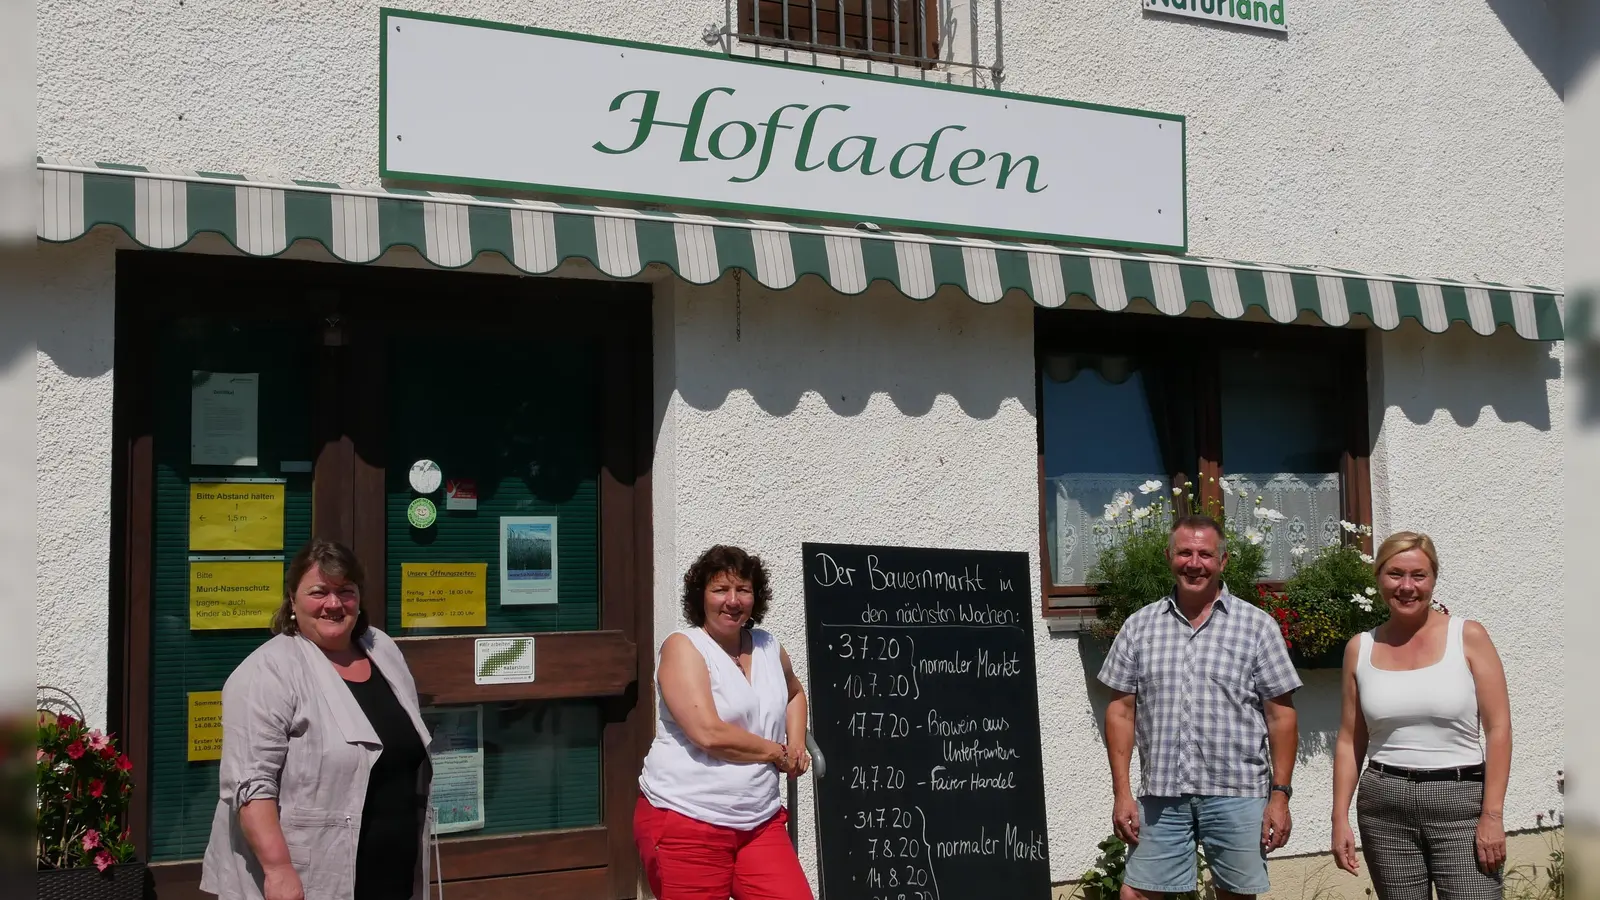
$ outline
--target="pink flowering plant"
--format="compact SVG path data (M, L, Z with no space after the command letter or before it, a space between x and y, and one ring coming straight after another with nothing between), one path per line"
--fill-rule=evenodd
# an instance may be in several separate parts
M39 715L36 761L37 863L39 869L95 868L103 872L115 864L133 861L134 851L125 822L131 790L131 760L117 749L113 735L90 729L70 716Z

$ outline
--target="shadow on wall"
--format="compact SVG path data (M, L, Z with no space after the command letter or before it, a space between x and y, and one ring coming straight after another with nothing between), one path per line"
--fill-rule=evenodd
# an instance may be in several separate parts
M1295 695L1299 732L1297 762L1303 763L1312 758L1331 757L1336 744L1341 715L1340 670L1336 669L1299 670L1304 685ZM1098 681L1098 674L1106 658L1110 645L1108 641L1080 633L1052 635L1055 640L1077 640L1092 713L1101 744L1105 743L1105 713L1111 699L1111 690Z
M1548 382L1561 380L1562 371L1555 344L1525 340L1504 329L1487 338L1460 326L1434 336L1412 322L1407 327L1381 338L1382 353L1374 356L1372 396L1388 398L1414 425L1428 425L1439 411L1445 412L1462 428L1476 425L1486 407L1500 422L1525 424L1547 433L1552 427Z
M685 403L701 411L717 410L737 391L747 391L763 411L776 418L791 415L808 392L819 395L835 415L853 417L865 411L874 394L884 394L907 416L920 417L930 413L941 395L948 395L972 419L991 419L1010 400L1031 414L1034 408L1032 302L1013 296L991 305L980 304L955 289L944 289L927 301L916 301L881 283L854 297L835 293L811 275L786 291L771 291L748 277L728 277L708 286L676 285L675 349L678 391Z
M1557 8L1565 0L1488 0L1488 5L1498 17L1508 33L1517 43L1558 97L1564 98L1565 88L1570 72L1562 50L1563 31L1558 20Z

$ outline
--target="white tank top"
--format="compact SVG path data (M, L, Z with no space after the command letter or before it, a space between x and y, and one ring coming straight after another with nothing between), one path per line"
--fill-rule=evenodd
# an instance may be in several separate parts
M675 721L661 693L657 679L658 727L639 780L641 792L652 805L718 826L748 831L770 820L779 810L779 772L771 763L734 763L717 759L690 741ZM706 660L716 712L723 721L784 745L786 739L787 682L782 667L779 643L768 631L752 629L751 676L747 681L737 662L698 626L678 630L688 637Z
M1362 633L1356 677L1361 706L1368 730L1368 756L1373 762L1411 769L1439 769L1476 765L1484 761L1475 683L1465 656L1463 639L1464 619L1453 617L1448 621L1447 644L1443 658L1436 664L1416 670L1398 671L1376 669L1372 664L1373 632Z

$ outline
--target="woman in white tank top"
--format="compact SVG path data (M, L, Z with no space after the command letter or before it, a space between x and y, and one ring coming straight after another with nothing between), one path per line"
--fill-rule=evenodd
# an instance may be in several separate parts
M1387 622L1350 640L1344 655L1342 720L1334 760L1333 852L1336 864L1355 875L1359 869L1348 812L1359 783L1357 818L1363 848L1379 900L1428 900L1434 891L1457 900L1498 900L1504 895L1500 873L1505 857L1503 810L1511 748L1508 694L1502 664L1488 634L1479 623L1453 617L1431 601L1439 569L1437 551L1428 535L1401 531L1387 539L1376 554L1375 570L1381 594L1390 611Z
M812 893L787 834L787 811L779 804L780 772L795 777L808 770L810 759L804 748L807 716L806 696L783 648L771 634L757 627L771 598L768 577L759 559L736 547L716 546L705 552L684 577L684 616L692 624L668 636L661 649L657 669L658 727L639 780L641 795L634 814L634 835L653 894L662 900L811 900Z

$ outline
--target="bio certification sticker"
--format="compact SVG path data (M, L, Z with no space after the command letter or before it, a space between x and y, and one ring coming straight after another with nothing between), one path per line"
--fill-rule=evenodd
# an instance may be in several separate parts
M408 521L412 527L420 529L430 528L435 524L437 517L437 510L435 504L426 497L414 499L409 506L407 512Z

